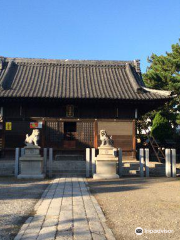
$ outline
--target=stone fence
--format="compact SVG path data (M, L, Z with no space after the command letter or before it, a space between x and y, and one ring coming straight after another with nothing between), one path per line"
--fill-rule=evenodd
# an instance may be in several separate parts
M149 149L140 149L139 154L139 161L135 160L130 162L125 162L122 157L122 152L120 148L113 152L118 155L117 174L121 177L126 176L130 176L129 172L131 172L133 177L134 176L146 177L157 176L176 177L180 168L180 164L176 162L177 157L175 149L165 149L165 163L153 162L149 161ZM19 161L19 157L24 155L24 149L16 148L15 155L15 159L4 160L0 160L0 176L17 176L20 170ZM95 163L96 152L95 148L86 148L86 156L85 161L79 161L75 167L75 170L81 169L80 173L84 172L84 176L88 177L92 177L95 172L96 174L96 161ZM46 175L50 178L54 176L54 170L58 165L57 172L58 172L60 167L63 172L63 165L62 161L57 162L55 163L53 156L53 148L44 148L43 151L44 162L43 163L43 170ZM125 173L128 171L128 174Z
M135 171L139 173L135 176L145 177L149 177L151 176L150 172L151 172L153 177L155 175L157 176L176 177L176 150L174 149L166 149L165 152L165 163L159 164L159 166L158 167L158 163L153 165L149 160L150 158L149 154L149 150L148 148L142 149L142 147L139 151L139 163L137 160L133 162L132 160L131 165L128 167L133 169L131 170L134 171L134 166L137 166L139 169ZM96 162L95 160L96 156L96 152L95 148L89 149L91 148L86 148L86 177L92 177L96 172ZM113 152L118 156L117 173L120 176L118 177L122 177L126 174L124 174L125 164L128 164L123 162L122 155L122 151L119 147L118 149ZM155 168L156 166L156 171L154 171L153 167ZM152 173L156 172L156 174Z

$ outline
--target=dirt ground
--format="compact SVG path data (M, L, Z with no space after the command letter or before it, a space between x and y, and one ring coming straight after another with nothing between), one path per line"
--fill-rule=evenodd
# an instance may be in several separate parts
M33 214L33 209L35 204L41 196L44 190L48 185L49 181L47 180L40 181L18 180L14 178L2 178L1 176L0 181L0 240L9 240L14 239L20 228L22 224L27 219L29 215Z
M147 179L135 178L124 178L117 180L95 180L89 179L88 183L91 191L97 200L104 212L109 226L113 231L117 240L150 239L156 240L167 239L171 239L176 240L180 239L180 178L173 179L171 178L151 178ZM140 227L144 230L142 235L136 235L135 228ZM158 233L152 232L152 230L173 230L169 233L165 232ZM147 231L151 229L151 233Z

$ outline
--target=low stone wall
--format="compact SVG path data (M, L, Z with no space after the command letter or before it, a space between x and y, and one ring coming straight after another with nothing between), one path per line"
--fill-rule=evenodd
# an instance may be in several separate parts
M15 162L14 160L0 160L0 176L14 176Z
M85 177L86 168L85 161L53 161L53 176L58 176L77 175ZM15 161L13 160L0 160L0 176L14 176ZM126 176L130 176L134 175L139 176L139 163L138 161L136 162L124 162L123 165L123 175ZM165 164L163 164L155 162L150 162L149 170L150 172L150 177L157 176L155 177L161 176L165 176ZM180 163L176 164L177 171L177 175L180 175ZM47 163L47 176L48 174L48 161Z
M125 176L140 176L140 165L139 161L125 161L127 162L123 162L123 166L122 175ZM158 177L165 176L165 164L163 164L156 162L149 162L149 171L150 177ZM144 170L145 172L145 167Z
M64 160L66 161L53 161L52 170L52 175L55 176L74 176L85 177L86 173L86 162L84 161L70 161ZM48 166L48 161L47 164L47 175L49 171Z

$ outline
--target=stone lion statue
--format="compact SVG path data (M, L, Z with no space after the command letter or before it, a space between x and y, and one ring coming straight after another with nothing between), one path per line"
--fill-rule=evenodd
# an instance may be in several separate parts
M113 144L112 136L109 137L106 132L105 130L100 130L100 139L102 142L101 146L111 146L112 148Z
M33 129L32 134L29 136L30 135L26 134L25 144L28 145L35 143L33 144L36 146L38 146L38 140L40 139L39 134L40 136L40 131L37 129Z

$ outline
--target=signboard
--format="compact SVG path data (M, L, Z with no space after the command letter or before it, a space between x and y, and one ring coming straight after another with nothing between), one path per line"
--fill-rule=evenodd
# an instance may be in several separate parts
M9 131L12 130L12 122L6 122L5 127L5 129Z
M67 105L66 108L66 117L74 117L74 106L72 105Z
M31 129L36 128L42 128L42 122L30 122L30 127Z

